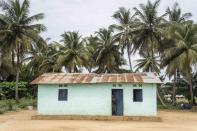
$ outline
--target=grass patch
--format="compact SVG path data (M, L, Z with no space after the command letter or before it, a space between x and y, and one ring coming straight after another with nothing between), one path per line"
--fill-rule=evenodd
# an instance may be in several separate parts
M178 105L174 105L170 104L172 105L167 105L165 106L161 105L157 105L158 110L159 109L163 109L174 110L179 110L179 106Z

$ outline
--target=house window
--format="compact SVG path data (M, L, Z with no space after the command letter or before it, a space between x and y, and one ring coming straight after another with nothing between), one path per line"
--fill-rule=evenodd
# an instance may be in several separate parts
M58 101L67 101L67 97L68 91L67 89L59 89L58 96Z
M133 101L136 102L142 102L143 100L143 96L142 89L133 89Z
M113 87L116 87L116 84L113 84Z

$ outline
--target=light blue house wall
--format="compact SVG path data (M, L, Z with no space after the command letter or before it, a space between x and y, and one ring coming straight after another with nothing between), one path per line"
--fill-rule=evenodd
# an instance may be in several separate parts
M123 89L124 112L124 116L156 116L157 114L156 89L156 84L143 84L142 87L134 87L133 84L127 84L122 84L121 88L120 86L113 87L113 84L73 84L69 85L66 87L60 87L57 85L39 85L38 88L38 113L41 115L96 115L111 116L112 114L112 89ZM143 89L143 102L133 102L133 89L140 89L138 88ZM58 101L58 89L68 89L68 100L66 101Z

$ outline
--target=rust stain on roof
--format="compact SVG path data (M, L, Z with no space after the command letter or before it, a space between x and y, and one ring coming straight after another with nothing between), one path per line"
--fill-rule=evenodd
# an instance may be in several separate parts
M73 84L77 83L78 84L83 83L81 84L92 83L162 83L156 73L133 73L115 74L99 74L91 73L87 74L83 73L46 73L36 78L33 82L32 80L31 84Z
M143 80L141 76L139 75L135 75L135 77L133 78L135 78L137 82L142 83L143 83Z

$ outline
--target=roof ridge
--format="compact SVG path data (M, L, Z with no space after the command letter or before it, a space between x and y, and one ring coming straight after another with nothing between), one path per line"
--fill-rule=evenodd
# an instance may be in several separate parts
M149 73L140 72L138 73L129 73L115 74L105 73L101 74L93 73L47 73L43 74L31 82L31 84L70 84L79 83L83 84L94 83L162 83L158 76L154 73L153 72Z

